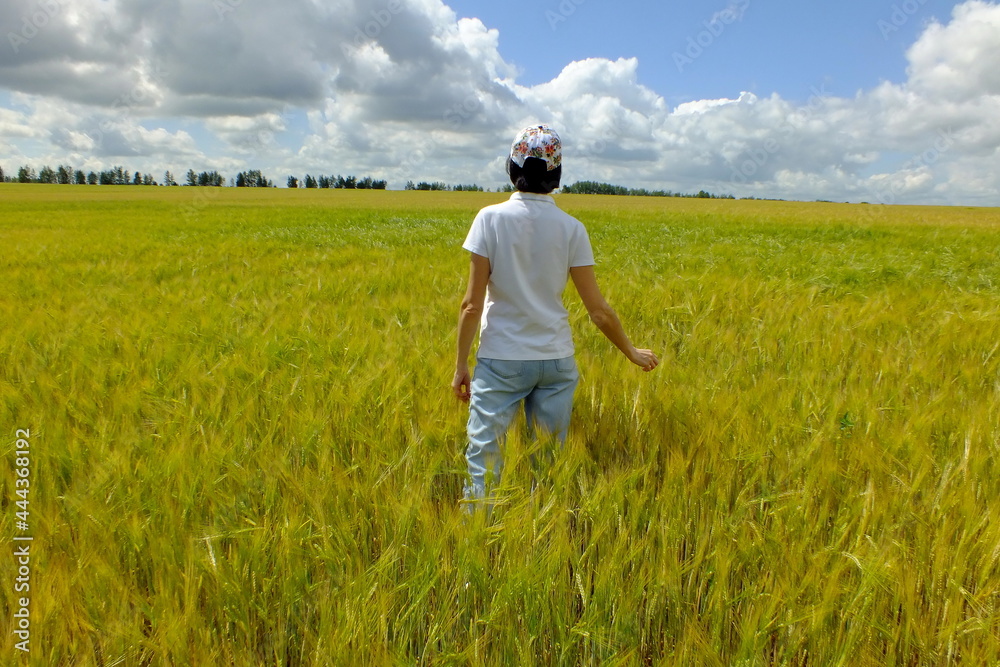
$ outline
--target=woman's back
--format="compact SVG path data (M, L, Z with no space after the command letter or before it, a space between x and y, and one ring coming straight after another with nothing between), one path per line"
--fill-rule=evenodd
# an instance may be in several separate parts
M507 202L484 208L476 218L463 247L489 259L491 270L480 342L479 356L498 359L546 359L566 357L574 353L567 312L561 301L571 267L592 265L594 261L586 231L581 223L558 208L550 196L517 192Z

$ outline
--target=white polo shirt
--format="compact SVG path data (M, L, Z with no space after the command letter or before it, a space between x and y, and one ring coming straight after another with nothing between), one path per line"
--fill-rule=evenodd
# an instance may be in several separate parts
M478 357L508 360L536 360L565 358L573 355L574 349L568 314L561 300L572 267L594 265L594 258L588 235L582 223L560 209L550 195L515 192L508 201L483 208L475 218L463 246L468 251L489 258L491 271L481 323Z

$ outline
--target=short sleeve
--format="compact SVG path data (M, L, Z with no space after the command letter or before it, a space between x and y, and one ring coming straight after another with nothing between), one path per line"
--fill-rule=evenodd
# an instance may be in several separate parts
M595 264L595 260L587 231L583 224L578 222L571 238L570 257L570 267L591 266Z
M484 219L481 211L476 217L473 222L462 247L467 250L481 256L489 257L488 247L484 227Z

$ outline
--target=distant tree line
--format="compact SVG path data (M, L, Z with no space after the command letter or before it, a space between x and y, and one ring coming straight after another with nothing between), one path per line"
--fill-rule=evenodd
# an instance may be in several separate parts
M38 183L92 185L153 185L175 186L179 184L170 171L165 171L161 184L151 174L133 173L120 166L98 172L85 172L62 164L54 169L46 165L38 172L28 165L19 168L16 176L6 173L0 166L0 182ZM562 193L632 196L680 197L718 199L735 199L732 194L716 195L701 189L697 194L676 193L668 190L648 190L644 188L634 188L593 181L579 181L561 188ZM370 177L319 175L306 174L302 182L295 176L288 176L286 183L289 188L350 189L386 189L387 181ZM449 185L443 182L410 181L405 184L405 190L429 191L484 192L483 188L475 184ZM185 186L220 187L227 185L226 179L216 171L205 171L198 173L191 169L186 173ZM232 187L276 187L260 170L255 169L241 172L227 183ZM509 183L497 188L497 192L512 192L513 188Z
M450 186L442 182L419 182L415 184L413 181L408 181L403 189L408 190L429 191L484 192L483 188L475 184L467 185L458 185Z
M302 187L312 189L368 189L385 190L388 182L384 180L377 180L367 176L360 179L354 176L331 176L321 175L317 177L307 174L302 182ZM294 176L288 176L287 183L288 188L300 188L300 180Z
M55 170L46 165L38 172L28 165L20 168L16 176L9 175L0 166L0 182L107 185L160 185L152 175L139 172L134 174L122 167L118 166L106 171L85 173L81 170L74 170L68 166L61 165ZM367 176L360 178L353 175L315 175L307 174L302 182L296 176L289 176L286 183L289 188L299 188L301 183L304 188L385 190L388 184L386 180ZM274 182L269 179L258 169L239 172L235 178L228 181L229 187L275 187ZM227 185L225 177L216 171L205 171L198 173L191 169L186 172L185 186L220 187ZM175 186L179 184L170 171L165 171L161 185ZM453 189L476 189L477 186L457 186ZM450 189L442 183L439 189Z
M592 181L579 181L573 184L561 188L562 193L583 194L592 194L630 196L686 197L690 198L735 199L732 194L716 195L701 189L697 194L676 193L668 190L648 190L644 188L633 188Z
M106 170L85 172L66 165L61 165L54 169L46 165L37 172L31 167L26 165L19 168L16 176L7 173L0 166L0 182L35 183L73 185L116 185L177 186L178 184L171 171L164 172L162 183L151 174L137 171L133 173L121 166L116 166ZM224 178L216 172L204 172L197 174L190 169L187 175L187 185L210 185L219 186L224 185Z
M196 174L193 170L189 170L186 175L186 186L196 186L221 187L226 184L224 177L216 171L208 172L203 172Z
M54 169L46 165L37 174L31 166L23 166L19 168L16 176L8 175L0 166L0 182L35 183L77 185L159 185L152 175L139 172L132 173L122 167L117 167L107 170L86 173L82 170L75 170L68 166L61 165Z
M45 165L38 173L31 167L26 165L19 168L16 176L10 175L0 167L0 182L88 185L117 185L178 186L178 182L169 170L165 172L161 184L153 175L137 172L133 173L121 166L98 172L85 173L81 170L62 165L55 169ZM203 171L199 173L190 168L185 177L185 186L220 187L227 185L225 177L216 171ZM274 187L274 183L263 175L262 171L254 169L238 173L236 180L229 179L228 185L232 187Z
M269 188L274 187L272 182L264 176L260 170L249 170L238 174L235 180L235 187L254 187Z

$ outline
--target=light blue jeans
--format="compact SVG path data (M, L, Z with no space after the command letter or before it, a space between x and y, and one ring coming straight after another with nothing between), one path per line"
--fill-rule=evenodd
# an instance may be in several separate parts
M518 361L478 358L471 386L470 412L467 429L468 441L466 456L470 478L465 487L465 498L471 500L485 498L487 482L498 484L502 468L500 449L508 429L523 400L530 438L540 430L564 443L570 422L573 396L579 377L574 356L561 359Z

